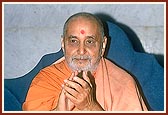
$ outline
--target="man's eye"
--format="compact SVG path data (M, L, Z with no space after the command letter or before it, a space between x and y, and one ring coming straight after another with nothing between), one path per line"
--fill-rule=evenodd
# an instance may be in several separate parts
M79 41L75 39L71 39L68 41L72 44L78 44L79 42Z
M86 44L94 44L96 42L93 40L88 40L87 39Z
M77 40L70 40L71 43L77 43Z

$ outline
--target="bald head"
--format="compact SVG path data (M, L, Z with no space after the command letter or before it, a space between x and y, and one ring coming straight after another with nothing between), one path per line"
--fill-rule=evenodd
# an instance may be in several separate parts
M104 35L104 29L102 21L97 17L94 15L90 13L82 12L80 13L75 14L68 18L64 25L63 32L63 36L65 36L67 32L67 29L70 23L78 19L83 19L93 22L91 23L95 23L98 27L99 30L102 37L103 39Z

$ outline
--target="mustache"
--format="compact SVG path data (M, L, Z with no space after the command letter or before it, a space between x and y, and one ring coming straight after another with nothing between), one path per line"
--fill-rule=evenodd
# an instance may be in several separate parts
M78 56L74 56L73 55L72 60L74 59L78 59L78 60L82 59L86 60L87 59L91 60L91 56L85 55L76 55Z

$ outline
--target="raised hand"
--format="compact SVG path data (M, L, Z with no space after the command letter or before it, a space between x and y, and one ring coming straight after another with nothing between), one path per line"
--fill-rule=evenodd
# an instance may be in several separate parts
M63 88L60 94L56 109L54 110L59 111L71 111L75 106L65 95L65 91ZM76 73L72 73L72 74L69 79L70 80L72 80L75 74ZM61 86L64 87L64 86L65 85Z
M88 76L92 74L90 73L91 74L88 73L87 75L87 72L83 72L83 79L80 78L75 76L72 80L67 80L63 81L65 82L63 89L65 90L65 95L76 107L77 108L80 110L85 110L89 111L94 110L103 110L99 104L96 99L96 95L94 94L96 94L95 85L93 81L93 76Z

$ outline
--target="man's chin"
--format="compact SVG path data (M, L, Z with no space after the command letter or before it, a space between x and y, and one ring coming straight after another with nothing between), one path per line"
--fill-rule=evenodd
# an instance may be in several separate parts
M79 71L88 71L92 68L86 67L74 67L74 70Z
M88 71L92 68L90 66L86 65L78 65L70 64L70 68L74 70L72 71Z

